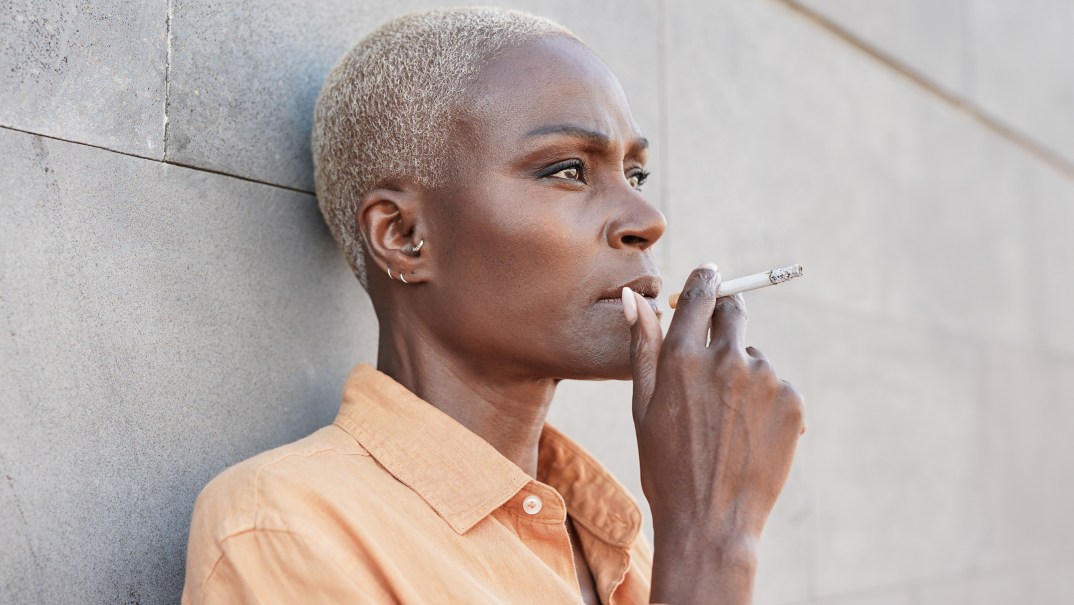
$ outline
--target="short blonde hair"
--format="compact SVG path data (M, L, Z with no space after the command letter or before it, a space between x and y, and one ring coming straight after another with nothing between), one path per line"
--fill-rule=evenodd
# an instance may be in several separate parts
M556 34L578 39L569 30L550 20L520 11L488 7L434 9L407 14L387 22L357 43L331 70L316 100L311 138L316 196L327 224L361 284L368 289L362 241L356 218L362 196L390 179L406 178L428 188L438 185L446 172L450 129L446 122L482 69L503 52L537 38Z

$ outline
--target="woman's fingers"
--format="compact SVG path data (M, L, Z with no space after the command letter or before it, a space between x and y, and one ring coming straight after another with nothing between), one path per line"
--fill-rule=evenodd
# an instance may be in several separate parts
M722 297L716 300L715 307L711 320L711 347L722 350L733 350L741 352L745 352L745 336L747 317L744 299L740 293L733 296Z
M716 293L721 279L715 263L704 263L692 272L687 279L679 297L674 316L671 321L666 338L671 347L702 349L707 345L710 323L717 300Z
M625 317L630 324L631 342L630 350L633 379L633 411L635 422L639 422L645 415L655 387L656 368L663 337L658 318L650 306L641 295L634 292L629 288L624 288L622 293Z

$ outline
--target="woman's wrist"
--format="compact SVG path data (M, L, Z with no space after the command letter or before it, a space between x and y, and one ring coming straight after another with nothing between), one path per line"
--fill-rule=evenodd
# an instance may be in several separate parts
M729 605L748 605L752 600L753 584L757 566L757 537L745 532L733 532L707 537L703 531L666 530L654 532L654 558L650 602L674 605L710 604Z

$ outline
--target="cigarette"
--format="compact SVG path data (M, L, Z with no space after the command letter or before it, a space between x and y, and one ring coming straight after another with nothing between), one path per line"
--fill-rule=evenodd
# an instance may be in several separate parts
M716 294L717 298L729 296L756 289L776 285L804 275L803 267L797 264L785 267L773 269L769 271L721 282ZM676 308L680 293L674 293L669 298L669 304L672 309Z

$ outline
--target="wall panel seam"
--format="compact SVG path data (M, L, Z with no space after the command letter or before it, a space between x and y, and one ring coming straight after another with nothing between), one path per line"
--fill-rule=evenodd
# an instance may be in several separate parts
M915 84L925 91L946 104L964 113L993 133L1058 171L1062 175L1074 181L1074 162L1039 141L1015 128L966 99L948 90L891 55L881 50L827 17L803 5L797 0L772 0L777 4L784 6L792 12L817 26Z
M252 178L174 161L169 161L122 151L94 144L72 140L0 124L0 129L36 136L48 139L92 148L115 154L139 159L183 168L195 171L218 175L243 181L267 186L275 188L314 196L315 192L260 180Z
M169 113L170 101L170 68L172 60L172 38L171 25L173 13L173 0L167 0L166 21L166 54L165 77L165 93L163 117L163 151L162 158L167 162L168 146Z

